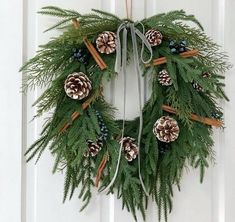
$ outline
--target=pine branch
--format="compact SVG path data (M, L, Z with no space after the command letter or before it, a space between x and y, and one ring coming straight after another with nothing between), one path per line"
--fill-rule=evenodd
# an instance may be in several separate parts
M46 6L48 7L43 7L41 11L38 12L39 14L52 16L60 18L62 18L62 20L57 23L46 30L44 31L46 32L56 28L60 28L64 25L71 21L72 19L76 19L82 16L81 15L81 14L73 10L68 10L62 9L58 7L50 6Z
M164 24L164 25L171 24L174 22L180 21L189 21L195 23L202 31L203 29L203 28L199 21L196 19L194 15L186 15L185 11L181 10L177 10L175 11L171 11L167 13L164 13L153 16L147 19L145 19L141 22L143 23L150 26L154 25L158 26Z

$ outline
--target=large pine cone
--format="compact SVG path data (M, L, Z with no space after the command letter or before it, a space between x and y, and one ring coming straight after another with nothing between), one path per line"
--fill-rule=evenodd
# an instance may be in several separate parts
M130 161L134 160L137 156L139 151L138 147L135 143L135 139L130 137L124 137L120 142L120 144L123 143L123 149L125 158L130 162Z
M157 120L154 125L153 130L154 135L161 141L167 143L174 141L178 138L179 134L179 127L177 121L171 117L167 116L163 116Z
M88 146L88 150L85 152L84 156L87 157L91 155L93 157L97 155L101 149L103 145L102 141L99 139L97 139L96 143L91 140L88 140L87 142Z
M90 79L83 73L82 72L76 73L77 72L70 74L65 81L64 85L64 89L67 95L71 98L77 100L81 100L89 95L90 92L92 88Z
M172 85L172 80L170 76L167 71L168 70L163 69L163 70L159 72L158 80L161 85L168 86Z
M116 48L116 38L117 40L116 34L110 31L104 31L104 32L100 34L96 40L96 46L99 52L101 53L110 54L114 52L115 52Z
M148 41L152 47L155 46L160 45L162 43L162 39L163 37L161 33L161 32L158 31L153 29L148 30L145 34L145 36Z

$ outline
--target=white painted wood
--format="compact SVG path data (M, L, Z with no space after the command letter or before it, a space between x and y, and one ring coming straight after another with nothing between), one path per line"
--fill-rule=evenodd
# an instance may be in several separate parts
M21 133L22 131L21 127L22 103L22 95L20 94L21 80L21 76L18 71L20 66L22 65L22 36L23 30L23 1L19 0L20 1L0 1L0 25L1 29L0 40L0 46L1 50L0 57L0 71L1 75L0 88L0 99L1 103L0 114L0 135L1 140L0 155L0 221L9 222L13 221L17 222L21 222L21 166L22 160L21 149L22 137Z
M234 72L235 74L235 67L228 72L225 82L227 84L226 91L230 99L230 103L225 103L225 118L226 126L223 143L221 143L221 148L224 154L224 215L224 222L230 222L234 221L235 216L235 212L234 208L235 204L235 193L234 189L235 185L235 178L234 174L235 164L234 158L235 154L235 146L233 142L234 135L235 129L235 120L234 116L235 104L235 92L234 87L235 77ZM235 65L235 52L234 47L235 31L233 26L235 17L234 13L235 7L235 2L230 0L226 0L221 2L224 9L225 18L224 19L224 23L219 25L224 26L223 38L224 44L224 48L229 54L231 62Z
M72 0L68 1L56 0L37 0L33 1L27 0L0 0L0 24L3 31L0 36L0 45L1 49L0 60L0 70L2 74L0 86L0 96L2 103L1 107L0 124L1 145L0 152L0 221L7 222L47 222L52 221L61 222L68 221L73 222L77 221L118 222L132 222L133 220L130 214L121 209L121 201L112 195L108 196L102 195L95 195L91 205L83 212L79 213L80 202L75 196L72 201L62 204L63 184L63 174L51 174L53 158L47 151L43 156L39 164L35 166L33 162L25 165L25 160L21 161L24 151L39 135L43 119L30 122L35 113L31 105L40 94L43 89L36 89L23 97L20 93L21 77L18 73L18 69L24 61L34 55L38 45L47 42L50 37L59 33L55 31L43 34L43 30L54 23L56 19L35 14L42 7L48 5L54 5L78 10L82 13L89 12L91 8L103 9L116 14L122 17L126 17L124 0L85 0ZM225 83L227 84L226 91L231 100L231 103L221 103L225 111L226 128L223 133L220 129L215 131L215 150L217 154L217 164L208 170L203 184L199 184L199 174L196 170L185 174L182 181L182 189L179 193L175 188L174 208L172 213L169 217L169 222L179 221L184 222L233 222L235 217L234 207L235 203L235 178L234 174L235 164L233 160L235 153L233 137L235 121L234 112L235 108L234 101L235 97L233 69L228 74ZM163 1L157 0L133 0L133 19L138 20L158 13L182 8L188 13L195 14L205 28L206 32L222 45L225 50L229 52L231 62L235 63L234 43L235 33L233 27L235 2L231 0L206 0L188 1L180 0L176 1L168 0ZM107 100L120 109L116 117L122 117L123 104L122 97L122 75L107 85L105 92ZM136 99L137 87L136 76L131 66L129 67L127 80L132 86L128 93L127 118L133 118L138 114L137 97ZM157 221L157 209L156 205L150 205L147 215L147 222Z
M225 191L224 166L225 160L224 158L225 154L223 146L224 142L224 134L220 130L216 130L214 135L215 141L215 146L214 148L217 154L217 163L214 167L212 173L212 192L211 196L212 206L212 221L219 222L225 222ZM213 3L212 19L213 17L212 29L212 33L214 40L224 48L224 40L225 32L224 28L225 16L225 0L218 0ZM221 106L224 107L224 102L220 101Z

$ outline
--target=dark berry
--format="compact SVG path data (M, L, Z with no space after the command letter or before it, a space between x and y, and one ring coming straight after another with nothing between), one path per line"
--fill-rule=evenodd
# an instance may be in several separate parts
M175 41L170 41L169 47L170 46L174 46L175 45Z
M218 111L214 111L216 112L212 112L211 117L216 119L221 120L223 119L223 113Z
M170 150L171 147L169 143L165 143L160 141L157 141L158 145L158 149L160 154L164 154L169 150Z
M186 40L182 40L180 43L181 46L186 46L187 45L187 41Z
M81 48L77 49L73 49L72 52L73 50L73 55L74 59L75 59L80 62L86 65L87 65L90 57L88 51L83 49L79 49Z
M98 119L98 122L100 129L101 134L98 136L103 140L107 140L108 134L108 130L106 126L100 113L96 110L96 112L95 112Z
M173 40L171 42L170 40L169 47L172 53L177 54L187 51L186 50L187 41L185 40L179 41L181 42L177 42Z

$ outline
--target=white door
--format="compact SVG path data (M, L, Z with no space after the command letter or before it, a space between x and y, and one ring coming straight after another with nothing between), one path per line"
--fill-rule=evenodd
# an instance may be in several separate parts
M80 203L76 196L69 202L62 204L63 188L63 174L52 175L51 171L53 163L53 159L47 151L36 166L33 162L26 165L23 155L26 149L37 137L41 129L42 120L30 121L36 111L30 107L32 103L40 94L40 88L25 95L20 94L21 77L18 70L22 63L34 55L38 45L47 42L50 36L54 36L55 32L43 34L44 30L55 22L55 18L46 17L36 14L41 7L51 5L78 10L82 13L89 12L91 7L112 12L122 17L125 17L125 0L70 0L66 1L58 0L0 0L0 25L1 29L0 36L0 71L1 75L0 88L0 136L1 140L0 155L0 222L7 222L94 222L133 222L132 216L121 209L121 203L112 196L98 195L94 190L94 197L88 208L80 214L79 209ZM199 184L199 173L195 170L184 174L181 192L175 191L173 212L169 217L169 222L235 222L235 146L233 141L235 129L235 93L233 69L227 74L226 83L226 91L231 100L229 104L222 104L225 111L226 128L224 132L220 130L215 131L215 149L217 153L217 164L208 169L203 185ZM224 50L229 52L231 62L235 64L235 31L234 27L235 17L235 2L231 0L179 0L175 1L169 0L133 0L133 19L141 19L158 13L176 9L184 9L187 13L194 14L202 23L208 35L221 44ZM108 100L120 108L121 102L117 86L120 79L105 88ZM149 207L146 222L157 221L157 209L154 205ZM136 112L130 109L127 116L134 117Z

